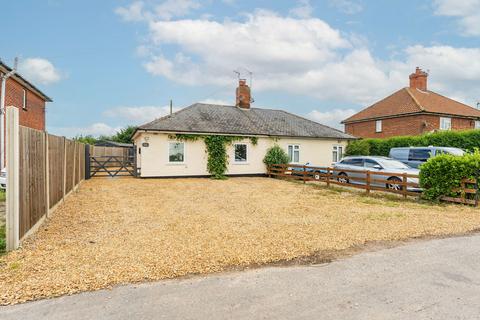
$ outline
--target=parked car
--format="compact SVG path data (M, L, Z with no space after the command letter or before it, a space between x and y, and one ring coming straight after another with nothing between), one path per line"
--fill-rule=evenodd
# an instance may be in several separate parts
M397 190L402 190L402 175L403 173L419 175L419 170L411 167L397 160L385 157L375 156L349 156L351 157L346 157L333 165L334 170L334 174L339 182L357 184L366 184L366 170L371 171L371 180L388 180L388 183L371 181L371 185L379 187ZM415 183L419 182L418 178L407 177L407 182ZM413 186L408 186L407 191L421 191L421 189ZM375 174L375 172L382 173L388 173L388 175L380 174ZM352 172L349 170L356 170L359 172Z
M292 173L293 175L302 176L304 175L304 171L308 172L307 176L312 177L316 180L320 180L321 178L321 173L326 174L327 172L326 170L322 169L319 168L321 167L315 168L317 167L313 166L308 162L304 165L307 166L312 166L312 168L308 168L304 169L300 167L291 167Z
M1 189L5 190L6 188L6 168L5 168L1 170L0 175L0 189Z
M464 150L458 148L448 147L436 147L430 146L428 147L407 147L391 148L389 153L389 157L400 161L410 166L410 167L417 168L431 157L435 156L439 154L450 154L458 156L464 155Z

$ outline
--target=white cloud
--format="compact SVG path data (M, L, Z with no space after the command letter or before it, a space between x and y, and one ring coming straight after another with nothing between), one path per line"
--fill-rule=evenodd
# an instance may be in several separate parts
M340 124L341 121L349 117L360 110L348 109L334 109L332 110L323 112L323 111L314 110L307 114L307 117L314 121L318 122L322 124L342 130L343 130L343 125Z
M199 1L191 0L168 0L155 7L155 12L158 17L162 19L166 19L167 20L176 17L183 16L189 14L192 10L197 9L200 7Z
M103 114L108 117L113 118L117 118L121 119L126 120L131 124L137 125L152 121L155 119L169 114L170 110L170 106L136 106L128 107L122 106L124 107L116 107L105 111ZM180 110L181 109L177 107L173 107L173 112Z
M103 135L112 135L121 130L121 127L113 127L105 123L100 122L98 123L94 123L88 126L84 127L49 127L49 132L57 135L64 136L70 138L80 135L86 136L87 135L91 135L97 137Z
M20 60L18 68L19 73L23 76L30 81L34 83L39 83L45 85L51 84L57 82L61 79L60 73L49 60L41 58L28 58L24 60Z
M317 18L297 18L263 10L258 10L243 16L241 20L212 21L207 18L163 20L155 19L148 22L149 32L146 43L142 44L150 53L143 56L145 69L150 73L178 83L192 85L212 85L218 88L231 84L232 91L236 83L232 71L242 67L253 71L253 93L264 91L282 92L312 96L322 101L332 101L366 106L402 87L408 86L408 76L417 66L430 70L429 88L451 97L458 97L472 105L477 97L480 68L480 49L457 48L449 46L411 46L398 51L394 58L387 60L377 59L368 48L368 42L357 36L348 36ZM168 46L169 50L162 50Z
M333 7L346 14L355 14L361 12L363 9L362 5L355 1L349 0L329 0L329 4Z
M115 13L119 15L125 21L141 21L145 19L145 14L143 11L144 7L144 3L141 1L134 1L130 6L126 7L119 7L115 9Z
M433 2L435 10L435 14L443 16L447 16L454 17L459 19L459 25L464 35L469 36L480 36L480 0L434 0Z
M311 5L309 0L298 0L298 6L290 10L290 14L291 14L300 18L310 18L312 14L313 10L313 8Z

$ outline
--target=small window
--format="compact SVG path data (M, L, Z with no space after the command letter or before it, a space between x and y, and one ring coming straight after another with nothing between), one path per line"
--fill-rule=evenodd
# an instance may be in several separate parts
M480 129L480 121L478 120L476 120L475 123L474 128L476 129Z
M182 142L173 142L169 143L169 162L174 163L180 163L184 162L184 156L185 152L184 143Z
M377 120L375 123L375 131L378 133L382 132L382 120Z
M300 149L299 145L289 145L288 147L288 151L289 161L292 163L299 163L300 159L299 160Z
M332 153L332 160L333 162L337 162L341 160L343 156L343 146L333 146Z
M363 160L360 158L353 158L349 159L345 159L344 161L343 159L341 163L347 165L359 166L363 166Z
M27 110L27 90L25 89L23 89L23 93L22 108L25 110Z
M430 158L431 154L431 151L428 149L410 149L409 158L410 161L426 161Z
M247 162L247 145L245 144L235 144L234 147L234 158L235 162Z
M441 117L440 120L440 130L451 130L451 118Z

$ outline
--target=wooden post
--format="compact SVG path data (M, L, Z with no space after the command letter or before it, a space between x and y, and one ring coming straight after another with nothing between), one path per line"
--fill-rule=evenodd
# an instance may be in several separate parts
M479 198L479 188L478 184L479 178L477 174L474 181L475 181L474 187L475 189L475 201L474 206L476 207L478 206Z
M46 189L45 187L46 193L46 204L47 202L46 214L47 218L49 217L50 207L50 196L49 187L50 189L49 182L50 178L49 169L49 140L48 136L49 136L47 132L44 132L45 144L45 175Z
M12 106L6 107L6 156L7 179L6 198L6 249L10 251L18 248L20 243L19 228L20 218L19 220L20 209L19 211L20 201L19 203L20 195L19 180L20 176L19 167L20 162L19 149L19 115L18 108Z
M72 183L72 191L76 190L75 189L75 185L76 167L76 142L73 142L74 150L73 158L73 162Z
M304 164L303 169L303 182L305 185L306 181L306 167Z
M91 178L90 175L90 146L89 144L85 144L85 178L86 180Z
M64 163L63 174L63 180L64 178L63 185L63 194L62 201L65 201L66 191L66 185L67 177L66 179L67 173L66 171L67 165L66 166L67 160L67 150L66 139L67 138L63 137L64 145L64 160L63 165Z
M370 193L370 186L371 182L370 180L371 178L370 171L367 170L366 173L366 194L369 195Z
M406 200L407 196L407 174L404 172L402 175L402 183L403 187L402 190L403 196Z
M326 181L327 187L330 187L330 179L331 173L330 169L332 168L328 167L327 168L327 172Z

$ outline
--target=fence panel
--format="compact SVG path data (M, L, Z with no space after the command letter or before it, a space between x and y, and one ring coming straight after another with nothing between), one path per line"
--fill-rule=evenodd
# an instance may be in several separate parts
M65 194L67 194L73 189L74 185L74 177L75 155L75 142L70 140L66 140L65 148L66 152L66 166L65 170L66 174L65 185Z
M48 150L49 168L48 172L49 176L49 208L51 208L56 204L63 198L64 192L64 184L65 174L64 170L65 164L65 138L52 135L48 134Z
M20 172L19 187L20 198L19 207L19 235L20 239L47 213L48 207L47 201L46 168L46 154L45 133L31 128L20 126L19 131L19 153L20 159L19 168Z

